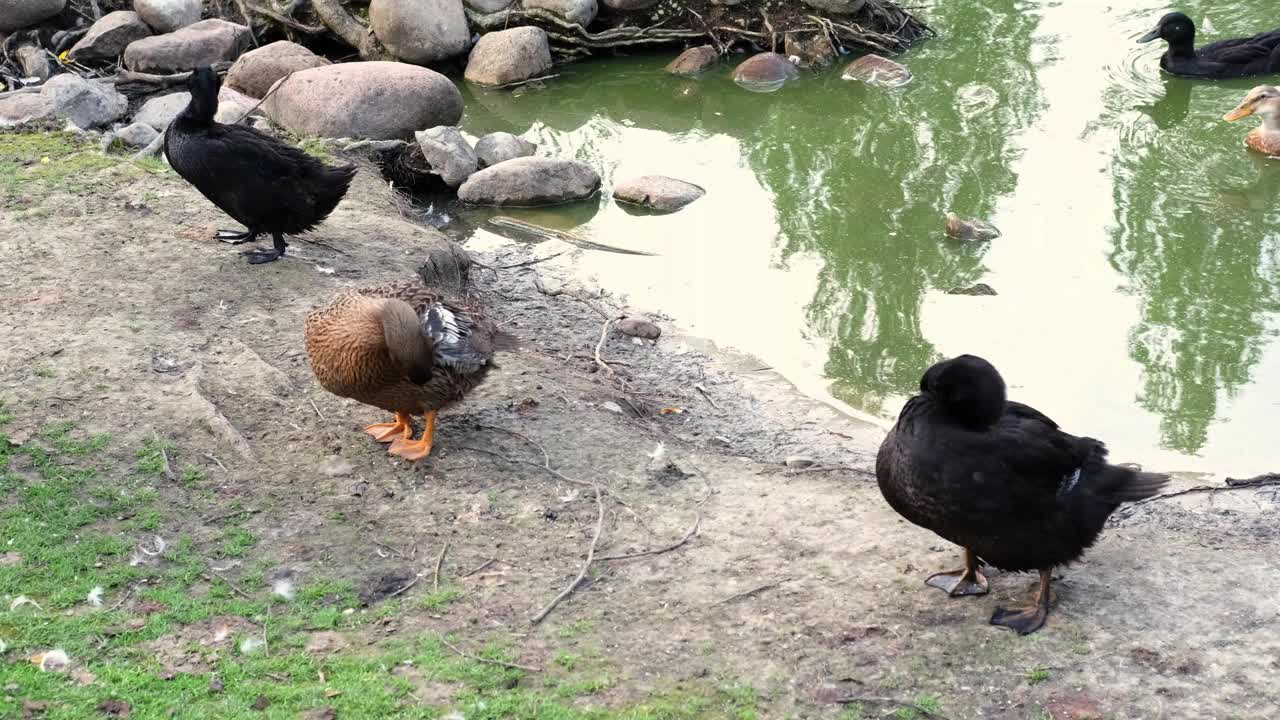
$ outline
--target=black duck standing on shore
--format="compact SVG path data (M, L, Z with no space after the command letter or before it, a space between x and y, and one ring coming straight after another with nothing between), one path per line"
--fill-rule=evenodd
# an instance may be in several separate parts
M1160 62L1162 69L1171 74L1187 77L1210 79L1225 79L1275 73L1280 73L1280 29L1262 33L1246 38L1227 39L1195 48L1196 28L1191 18L1180 12L1171 12L1162 17L1155 28L1139 39L1138 43L1146 43L1163 38L1169 45Z
M954 596L986 594L988 582L978 570L979 562L1009 571L1039 571L1040 585L1032 604L1023 610L996 609L990 621L1027 635L1043 626L1049 610L1052 568L1076 560L1095 542L1107 519L1120 504L1150 497L1168 482L1168 477L1107 464L1107 450L1101 441L1064 433L1054 421L1027 405L1006 400L1005 382L991 364L976 356L964 355L933 365L921 379L920 393L909 400L879 450L876 465L877 481L886 500L903 517L966 549L964 569L934 574L925 582Z
M209 66L196 67L189 78L190 103L165 131L164 151L171 166L215 205L247 228L244 232L218 230L217 239L233 244L253 241L264 232L273 235L273 249L244 252L252 265L270 262L285 256L287 245L283 236L305 232L322 222L343 198L356 171L354 166L330 167L300 150L248 126L223 124L215 121L220 80Z

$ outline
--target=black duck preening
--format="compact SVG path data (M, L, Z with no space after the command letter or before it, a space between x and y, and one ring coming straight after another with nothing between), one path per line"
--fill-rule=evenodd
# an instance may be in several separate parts
M233 244L248 242L267 232L273 236L274 249L244 252L252 265L270 262L285 256L287 245L283 236L305 232L322 222L343 198L356 171L354 166L330 167L302 151L248 126L217 123L214 119L221 80L209 66L195 68L188 82L192 100L166 131L163 149L171 166L216 206L247 228L244 232L218 230L217 239Z
M1210 79L1227 79L1280 72L1280 30L1260 33L1251 37L1222 40L1199 48L1195 47L1196 27L1191 18L1180 12L1171 12L1162 17L1156 27L1138 40L1140 44L1163 38L1169 46L1159 62L1165 71L1180 76Z
M1166 475L1140 472L1106 463L1107 448L1098 440L1067 434L1040 411L1007 399L1004 381L990 362L968 354L933 365L921 379L919 394L909 399L879 450L875 469L880 489L891 506L910 522L930 530L965 549L965 568L931 575L926 582L954 596L986 594L988 582L979 571L979 563L1010 571L1039 571L1039 590L1028 608L1014 610L996 609L990 623L1011 628L1024 635L1042 627L1049 611L1052 568L1076 560L1094 543L1110 514L1122 503L1151 497L1169 480Z

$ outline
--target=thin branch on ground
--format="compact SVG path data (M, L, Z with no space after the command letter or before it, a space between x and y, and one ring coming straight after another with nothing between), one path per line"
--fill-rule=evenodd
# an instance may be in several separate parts
M389 598L395 597L404 593L416 585L421 580L422 574L415 574L414 578L401 588L385 596Z
M512 669L516 669L528 672L540 673L542 669L483 657L470 654L463 651L450 643L440 634L437 639L449 649L460 656L470 660Z
M119 601L109 608L108 608L106 612L111 612L121 607L133 593L136 588L136 585L131 585L122 596Z
M324 415L320 410L313 399L309 401L310 403L319 418L323 421L327 420Z
M698 513L692 526L684 536L678 542L663 547L639 552L616 555L604 556L597 559L603 561L621 560L661 554L677 549L688 543L691 538L696 535L699 529L702 518L701 513Z
M440 587L440 579L442 567L450 545L447 541L442 548L436 560L433 578L433 592L438 591Z
M251 600L255 600L252 596L232 582L224 576L210 568L204 576L206 580L212 582L214 577L226 584L235 592L245 598Z
M1131 507L1190 494L1207 492L1212 495L1221 492L1249 489L1280 484L1280 474L1267 474L1244 480L1228 478L1223 486L1197 486L1173 492L1161 494L1132 503Z
M176 481L176 476L172 469L164 442L154 430L153 435L157 448L160 452L163 463L163 472L166 478L170 481Z
M204 523L209 524L223 520L229 519L241 515L253 515L262 512L258 509L251 508L247 509L241 509L206 518L200 519Z
M205 454L206 458L212 461L217 465L225 472L229 472L225 465L215 456L211 454Z
M498 560L495 558L490 558L475 568L459 576L459 578L464 578L469 577L482 571L494 564Z
M875 477L874 472L859 468L850 466L838 465L819 465L816 466L791 470L784 470L783 474L786 476L792 476L815 473L836 472L848 472L871 477Z
M948 720L945 716L912 703L885 698L881 698L861 696L844 696L833 701L839 704L858 704L873 705L898 709L906 709L912 711L922 717L940 720Z
M608 318L605 322L602 328L600 338L595 348L594 359L597 366L605 370L612 378L615 374L614 370L601 358L601 353L609 331L614 322L613 318Z
M538 449L544 459L544 468L550 468L550 459L549 455L543 446L525 435L502 427L481 424L477 426L478 428L500 432L507 434L522 440Z
M593 561L597 544L602 533L604 517L604 509L601 490L598 484L592 483L595 494L595 500L597 508L597 517L594 534L589 545L586 558L576 578L558 595L553 600L531 619L531 624L536 625L544 619L566 598L576 590L585 577Z
M737 594L725 599L713 603L706 607L713 607L731 603L738 600L747 598L777 587L792 580L792 578L788 577L774 582L765 584Z
M390 545L386 544L376 541L370 541L375 545L379 547L384 548L390 551L401 558L408 559L408 557L400 550Z

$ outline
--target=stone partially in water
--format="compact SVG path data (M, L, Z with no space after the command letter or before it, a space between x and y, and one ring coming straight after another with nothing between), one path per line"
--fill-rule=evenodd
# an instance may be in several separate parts
M487 86L501 86L523 81L543 75L552 68L552 63L547 36L542 29L535 27L521 27L488 33L482 36L471 51L464 74L465 79L469 82Z
M784 45L786 54L790 57L798 58L800 66L811 68L826 68L833 64L837 56L836 49L827 35L823 32L798 32L787 32Z
M998 228L986 221L974 219L962 219L953 212L949 212L946 217L946 234L950 237L961 240L986 241L1000 237L1001 233Z
M719 54L713 46L705 45L686 49L665 67L665 71L671 74L683 76L697 76L719 61Z
M842 79L849 80L857 80L872 85L883 87L900 87L909 83L913 77L911 71L904 65L875 54L868 54L856 60L847 67L842 75Z
M982 283L978 283L971 286L965 287L954 287L946 291L946 294L955 295L978 296L995 296L999 294L988 284Z
M533 143L518 136L505 132L495 132L480 138L475 145L475 151L478 162L478 167L482 169L514 158L531 156L536 152L537 146Z
M788 81L799 76L800 71L790 60L781 54L770 52L762 52L746 60L735 69L733 79L736 84L750 91L766 93L778 90Z
M600 185L600 177L591 167L577 161L536 157L521 157L497 164L471 175L458 190L458 198L467 203L497 206L532 206L547 205L588 198L596 193Z
M997 105L999 101L999 96L996 90L990 86L978 83L970 83L957 90L955 103L959 114L966 118L972 118L985 113Z
M415 137L426 159L431 165L434 172L440 175L447 185L452 188L457 188L469 177L477 171L478 163L476 153L457 129L451 126L440 126L415 133Z
M613 195L616 200L629 203L664 212L673 212L680 209L702 197L706 193L703 188L688 182L660 175L647 175L623 181L614 188Z

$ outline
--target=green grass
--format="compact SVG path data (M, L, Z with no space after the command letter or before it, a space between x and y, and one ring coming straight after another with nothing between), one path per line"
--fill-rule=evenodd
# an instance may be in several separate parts
M1051 675L1047 669L1038 668L1032 670L1027 673L1026 678L1028 684L1033 685L1039 684L1050 679Z
M464 594L460 589L447 586L425 594L418 600L418 604L422 609L434 612L444 612L452 603L461 598Z
M159 476L164 474L166 466L177 447L170 441L160 439L157 435L145 440L142 447L136 451L137 463L138 470L146 475Z
M206 477L205 471L194 466L188 465L183 468L181 476L182 482L188 485L204 481Z
M257 543L257 537L242 528L236 527L230 529L225 533L220 553L225 557L236 558L244 557Z

